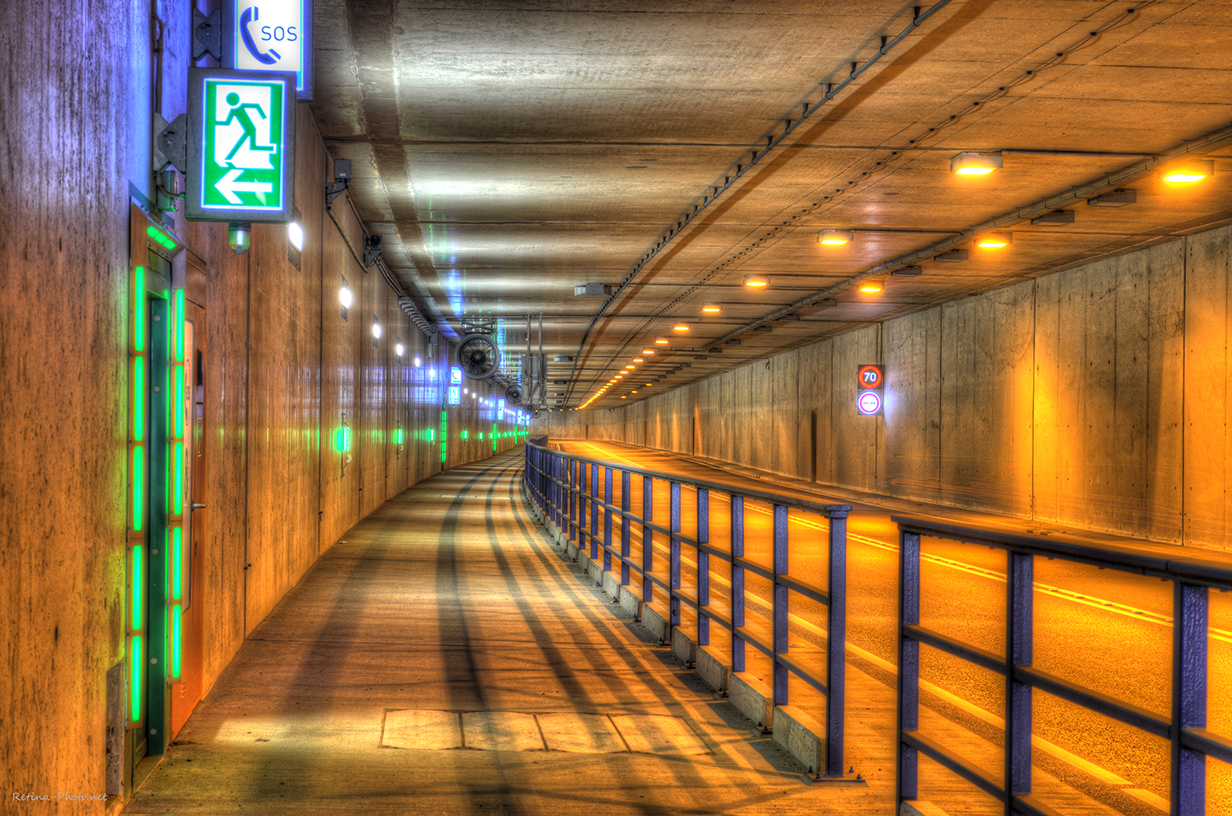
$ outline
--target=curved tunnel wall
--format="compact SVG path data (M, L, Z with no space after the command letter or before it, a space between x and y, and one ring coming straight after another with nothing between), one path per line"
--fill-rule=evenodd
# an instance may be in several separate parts
M1232 363L1229 356L1231 227L1222 227L893 319L772 357L628 405L543 415L536 423L535 433L610 440L699 455L810 480L859 490L1174 543L1227 549L1232 526ZM877 362L886 365L885 417L858 417L855 408L857 366ZM817 416L817 460L811 461L812 414Z
M0 636L0 778L6 779L5 795L103 794L107 749L106 677L125 657L129 251L130 201L152 198L152 110L171 120L185 109L191 5L102 0L84 11L79 3L0 2L0 30L8 58L0 64L0 163L11 171L0 230ZM360 246L360 225L343 197L334 204L335 225L323 208L329 159L308 105L297 105L296 200L306 234L298 266L289 257L285 227L256 225L250 253L235 256L228 248L227 225L174 222L174 231L207 268L199 298L207 309L205 530L203 535L204 683L207 692L250 633L320 555L351 527L401 490L441 470L440 398L427 372L446 373L448 348L432 351L398 306L396 295L375 269L363 270L346 245ZM448 409L448 467L492 455L491 422L473 402ZM353 461L344 471L331 441L345 411L352 431ZM99 798L60 802L57 812L102 814L109 806ZM341 320L338 287L345 274L357 296L348 321ZM163 16L167 47L154 56L155 14ZM386 329L374 347L371 326L374 313ZM408 349L400 365L392 348L400 337ZM31 800L16 812L45 810L46 803ZM400 419L406 436L400 452L394 434Z

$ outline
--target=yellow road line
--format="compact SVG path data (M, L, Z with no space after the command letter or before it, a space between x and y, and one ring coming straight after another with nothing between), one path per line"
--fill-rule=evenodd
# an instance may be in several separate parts
M1034 582L1034 587L1037 592L1106 611L1157 624L1172 627L1173 617L1038 582ZM1007 579L1004 574L937 555L921 554L923 560L964 572L1004 583ZM897 552L899 548L897 544L885 542L865 536L848 532L848 539L891 552ZM1209 638L1232 644L1232 631L1209 627ZM632 466L637 467L638 463L630 459L599 448L591 443L582 443L592 448ZM794 523L826 532L827 527L807 519L793 518ZM746 509L766 515L771 515L769 511L754 505L746 505Z

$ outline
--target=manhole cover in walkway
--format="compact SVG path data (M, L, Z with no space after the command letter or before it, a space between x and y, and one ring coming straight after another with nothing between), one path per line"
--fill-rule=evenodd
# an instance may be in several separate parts
M625 752L671 755L698 755L712 752L685 720L670 716L578 714L572 713L538 714L515 712L467 712L428 710L386 710L380 746L390 748L428 750L468 749L494 751L545 751L571 753L618 753Z

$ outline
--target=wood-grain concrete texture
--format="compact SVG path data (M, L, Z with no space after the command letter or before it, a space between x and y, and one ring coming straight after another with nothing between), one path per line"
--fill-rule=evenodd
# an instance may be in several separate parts
M183 731L164 762L125 810L130 814L337 813L675 814L680 813L872 814L892 812L891 735L867 727L892 713L892 696L884 686L878 700L863 700L853 720L853 756L872 778L870 785L829 788L802 784L799 768L765 740L750 737L751 725L701 687L572 564L558 555L527 513L519 490L521 454L518 450L430 478L383 505L327 552L255 632ZM631 732L620 745L602 738L591 753L544 749L536 733L523 745L484 751L484 743L468 736L465 748L441 749L458 743L453 727L445 736L424 726L393 731L387 716L425 723L434 717L396 712L463 712L463 723L493 713L510 720L540 714L540 724L579 715L607 716L621 728L641 717L672 717L683 733L697 735L703 754L666 753L638 744ZM578 746L588 745L586 728L573 728Z
M536 429L562 437L610 440L699 455L827 484L917 500L1171 543L1227 549L1232 528L1232 366L1228 353L1232 292L1228 282L1232 227L1221 227L875 324L617 408L548 413ZM867 362L886 366L885 415L873 419L855 414L856 369ZM812 457L815 420L816 460Z
M125 659L129 249L130 199L142 204L154 195L151 134L153 106L169 121L186 110L190 6L105 1L90 6L53 1L0 3L0 37L6 58L0 69L0 158L8 180L0 233L0 589L0 769L6 813L44 812L42 802L13 803L10 794L103 794L106 756L106 673ZM296 194L306 240L298 265L289 258L285 226L256 225L251 252L238 256L228 249L226 224L187 223L179 213L168 218L173 230L206 267L203 291L192 295L206 311L204 528L202 537L203 685L208 690L255 627L330 545L389 496L441 469L441 448L426 432L440 424L440 379L447 364L447 344L429 356L427 339L402 314L393 291L374 267L365 272L341 236L358 246L362 230L345 196L334 204L340 228L324 209L323 183L332 170L309 106L297 106ZM355 460L344 477L332 441L341 404L349 411ZM473 405L450 409L451 432L487 429ZM337 289L344 273L358 294L350 323L341 320ZM488 443L450 446L448 466L492 454ZM61 813L103 813L102 801L61 802ZM166 25L165 48L151 56L155 11ZM385 322L385 336L374 350L370 331L373 312ZM401 419L406 438L400 453L391 433ZM398 336L408 349L401 363L391 349Z

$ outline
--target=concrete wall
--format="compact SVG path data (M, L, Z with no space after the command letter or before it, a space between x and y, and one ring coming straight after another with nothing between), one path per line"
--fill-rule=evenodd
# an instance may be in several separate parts
M103 0L88 8L61 0L0 2L0 111L0 163L7 179L0 207L0 638L0 769L6 813L43 813L48 803L11 801L11 794L104 793L105 674L125 659L129 200L152 197L151 122L157 84L162 114L169 120L186 109L189 6ZM228 249L226 225L174 222L174 230L207 267L204 301L208 347L203 448L206 460L204 555L204 683L207 691L257 624L327 548L385 500L442 468L439 443L428 438L439 427L447 348L430 348L398 308L395 294L376 269L364 270L346 245L360 247L360 227L344 196L327 215L322 188L331 166L308 105L297 106L296 204L303 216L306 244L298 267L288 257L285 226L256 226L251 252L237 256ZM450 410L449 466L492 455L491 441L474 439L492 426L475 403ZM333 442L344 412L352 429L353 459L345 468ZM168 24L160 83L151 42L153 13ZM347 321L341 319L337 286L345 273L358 297ZM105 804L60 802L59 813L104 813ZM374 348L371 315L379 315L386 334ZM401 362L392 351L398 338L407 346ZM400 451L393 432L400 426L406 435Z
M905 316L782 354L627 406L543 415L534 432L620 441L687 453L694 451L691 417L699 417L700 455L808 479L843 487L1174 543L1227 549L1232 528L1232 369L1229 353L1231 228L1224 227ZM884 418L857 417L854 408L857 365L881 360L887 368ZM812 413L818 416L818 458L809 461Z

